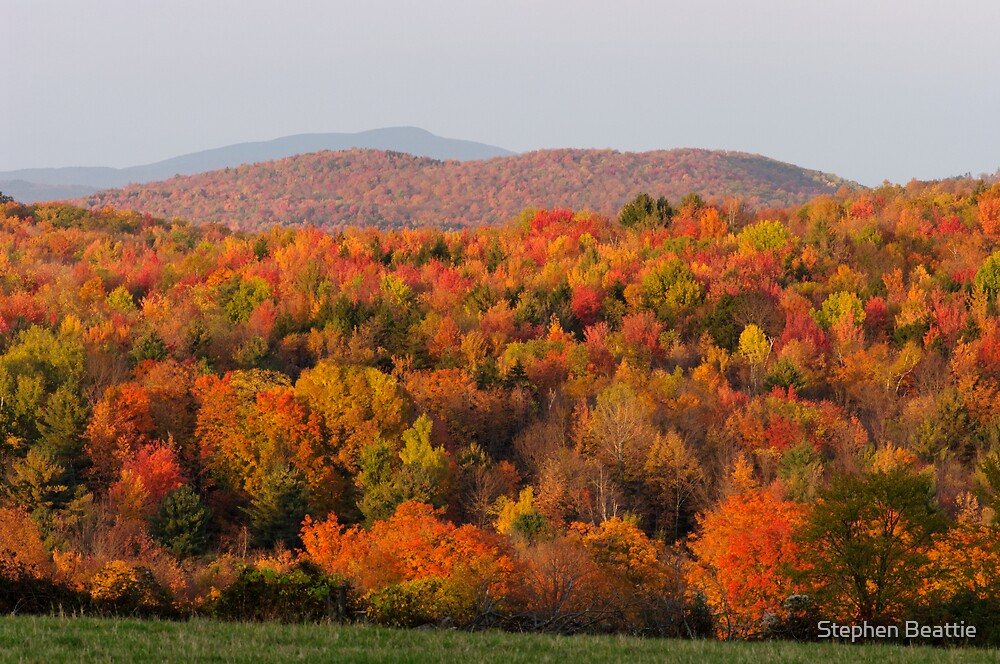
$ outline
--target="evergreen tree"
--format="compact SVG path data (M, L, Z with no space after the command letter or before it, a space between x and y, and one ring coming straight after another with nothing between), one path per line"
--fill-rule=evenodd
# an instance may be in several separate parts
M258 546L271 546L280 541L290 547L297 545L302 522L306 514L308 504L306 486L297 472L293 469L287 467L268 474L259 489L252 498L247 513L250 518L250 528L254 544Z
M72 498L65 480L66 471L53 457L51 453L31 447L24 458L14 461L8 474L6 486L0 487L11 501L29 511L45 522L54 511L64 506Z
M662 196L655 200L643 191L633 199L625 204L619 214L619 221L621 225L629 228L642 225L661 226L666 225L673 215L673 211L667 199Z
M138 364L146 360L164 360L168 355L168 349L166 344L160 336L154 331L148 331L138 338L135 342L129 354L130 358L134 364Z
M202 553L206 550L208 542L206 526L210 515L209 510L203 506L196 491L188 485L184 485L167 494L164 499L159 513L153 520L153 532L157 539L176 556L181 557Z
M357 506L370 522L391 518L399 504L408 501L427 503L439 507L444 505L451 477L449 458L443 447L433 447L431 443L432 420L426 415L421 415L415 422L413 426L402 434L404 447L395 455L391 445L379 439L361 453L361 479L364 489L364 494ZM394 465L394 457L398 458L402 463Z
M60 460L72 461L79 458L83 443L81 435L87 422L88 415L87 410L73 382L67 382L59 387L49 398L39 414L38 429L40 436L40 446Z
M693 211L699 210L705 206L704 200L700 195L695 192L690 192L681 199L679 207L682 208L688 208Z
M997 523L1000 519L1000 454L994 452L984 458L977 468L977 477L978 483L977 492L984 505L994 511L993 522Z

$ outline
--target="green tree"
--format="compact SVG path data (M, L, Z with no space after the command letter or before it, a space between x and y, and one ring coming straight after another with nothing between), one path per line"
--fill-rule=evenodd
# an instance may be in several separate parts
M207 528L210 512L202 503L196 491L188 485L184 485L168 493L164 499L159 512L154 518L152 523L154 536L177 557L183 557L199 554L205 551L208 543Z
M271 546L280 542L289 547L294 547L298 542L302 522L307 512L308 502L307 487L297 471L287 467L273 471L266 476L260 488L251 498L251 504L247 511L250 521L250 528L255 546Z
M786 389L790 387L796 390L802 390L805 386L805 381L798 369L794 363L785 358L780 358L774 365L766 377L763 384L765 390L769 391L776 386Z
M387 519L393 515L397 506L407 501L423 502L439 507L443 506L450 485L451 467L449 456L443 447L434 447L431 443L432 420L426 415L421 415L411 427L402 433L403 447L396 455L393 451L398 448L380 438L363 450L360 460L361 472L358 477L365 491L357 506L370 522ZM396 457L401 463L394 463Z
M696 212L705 206L705 201L697 192L689 192L680 200L679 208L683 209L686 208L692 212Z
M39 376L25 373L11 374L0 363L0 450L7 446L20 447L36 437L36 414L44 397L43 379Z
M40 448L52 453L58 460L70 463L78 461L83 445L82 435L88 419L88 410L73 382L67 382L59 387L48 399L39 416L37 425L40 437L39 444Z
M902 465L886 470L870 471L862 475L844 475L835 478L830 488L822 492L812 511L805 535L809 547L812 569L807 576L817 584L816 594L835 614L860 620L883 621L899 615L914 603L921 580L926 574L927 552L932 536L944 527L944 518L935 506L932 480L925 474L918 474Z
M662 196L655 200L643 191L624 205L619 214L619 222L622 226L630 228L640 226L662 226L668 224L674 212L667 199Z
M953 454L966 463L974 459L977 451L983 441L975 420L958 391L951 387L947 387L938 394L934 410L928 413L924 421L917 430L912 450L916 452L925 460L932 463Z
M164 360L168 355L168 347L161 337L154 331L147 331L135 340L129 353L130 358L134 364L138 364L146 360Z
M703 296L702 286L686 263L678 259L674 258L661 263L650 271L642 280L644 302L648 308L654 311L661 320L666 320L679 310L700 303Z
M741 329L737 321L740 313L741 295L734 296L724 293L715 301L711 311L701 317L700 325L703 330L709 333L717 345L731 352L736 350Z
M24 457L13 462L7 474L6 484L0 484L0 495L31 513L38 523L48 527L54 514L65 507L73 498L66 480L66 470L53 457L51 453L31 448Z
M788 231L784 225L777 221L764 220L747 227L737 235L737 241L742 251L747 252L764 251L781 249L788 243L789 237Z
M533 488L529 486L523 489L520 493L517 502L505 496L500 496L495 503L491 511L497 516L494 525L499 533L516 535L530 543L534 543L547 527L545 518L534 505L534 495Z
M84 356L82 344L79 338L72 334L59 334L38 326L33 326L19 333L16 341L0 359L0 365L14 374L37 374L43 377L46 387L51 389L71 378L79 378L83 372Z
M1000 292L1000 251L997 251L985 259L983 264L979 269L975 275L974 282L977 287L990 294L995 295Z
M821 309L816 315L816 321L827 330L845 318L850 317L850 321L855 325L859 325L865 320L865 313L861 301L855 293L847 291L842 291L830 294L824 302Z
M978 485L977 493L985 506L991 508L994 513L993 520L994 524L1000 522L1000 453L994 452L982 460L977 469L976 477Z
M268 283L260 277L255 277L247 281L240 282L239 286L232 295L231 299L226 303L225 308L230 321L235 322L247 321L255 309L265 300L271 296L271 289Z
M106 298L106 303L113 309L123 312L129 312L137 310L132 294L123 286L119 286L108 294Z
M437 507L442 507L450 476L450 466L448 454L443 447L433 447L431 443L432 420L426 415L421 415L415 422L413 426L402 434L404 446L399 454L402 464L396 483L405 499L429 503Z
M822 457L813 444L808 441L803 441L784 451L779 462L778 473L784 482L785 490L789 498L802 502L810 502L814 500L823 475L824 470Z
M398 505L404 502L394 481L395 470L393 466L394 451L392 445L378 437L374 443L363 449L359 461L360 471L357 478L362 487L363 494L357 506L369 523L390 518Z

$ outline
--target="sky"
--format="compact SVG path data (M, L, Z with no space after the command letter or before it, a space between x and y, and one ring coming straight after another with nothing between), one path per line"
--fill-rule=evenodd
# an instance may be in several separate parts
M479 141L518 151L566 147L637 151L689 147L746 151L835 174L869 185L1000 170L1000 40L1000 4L992 0L841 0L557 1L535 0L264 1L0 0L5 29L0 37L0 170L61 166L132 166L223 145L309 132L352 132L388 126L417 126L443 136Z

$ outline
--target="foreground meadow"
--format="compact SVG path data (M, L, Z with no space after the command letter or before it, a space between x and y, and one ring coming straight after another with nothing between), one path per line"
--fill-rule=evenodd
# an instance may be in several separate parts
M762 642L723 642L645 639L617 636L564 636L431 630L398 630L376 627L321 624L295 625L226 623L204 620L181 622L45 617L5 617L0 620L0 662L94 662L117 661L200 662L306 662L331 661L372 662L583 662L811 662L815 661L892 662L997 662L996 650L941 649L895 645L854 646L826 643Z

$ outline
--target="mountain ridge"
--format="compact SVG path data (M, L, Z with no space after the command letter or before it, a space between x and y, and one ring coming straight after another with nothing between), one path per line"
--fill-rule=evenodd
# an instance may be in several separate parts
M457 228L500 223L531 207L590 209L610 216L641 190L676 201L692 191L706 198L738 197L756 207L782 207L803 202L817 195L832 194L843 185L859 186L842 178L749 153L686 148L642 153L575 149L542 150L478 161L445 161L393 151L363 150L319 152L101 192L79 199L81 206L133 209L159 216L184 218L196 222L220 222L243 230L278 224L335 227L370 225L381 227L436 226Z

